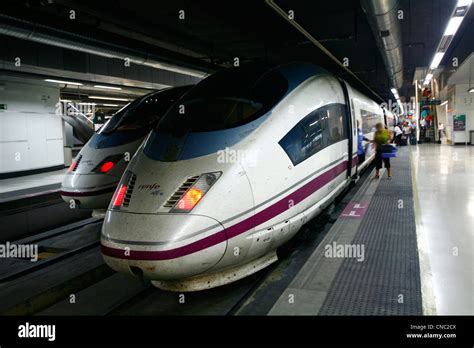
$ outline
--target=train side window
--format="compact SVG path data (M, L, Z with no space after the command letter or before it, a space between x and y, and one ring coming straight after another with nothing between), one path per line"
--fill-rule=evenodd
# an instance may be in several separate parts
M364 134L374 132L375 130L375 126L379 121L380 123L380 116L374 113L364 110L361 109L362 129L362 130Z
M319 110L315 110L308 115L287 133L279 142L280 145L288 155L294 165L296 165L302 162L324 148L323 130L321 122Z
M297 124L279 141L279 145L284 149L294 165L298 164L305 160L324 148L347 138L347 129L345 117L347 117L347 109L345 105L335 103L324 106L312 112L305 117Z
M342 140L342 128L339 121L338 120L338 116L336 107L333 105L329 105L326 110L328 122L328 128L330 135L330 143L333 144L341 140Z
M325 132L324 137L325 146L328 146L348 138L348 132L346 123L347 113L347 109L345 105L339 104L331 104L326 106L319 109L320 116L323 124L323 128Z

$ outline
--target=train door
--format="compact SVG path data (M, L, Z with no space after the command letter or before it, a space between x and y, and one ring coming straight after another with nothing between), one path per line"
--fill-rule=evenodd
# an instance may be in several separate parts
M348 164L347 169L347 176L351 177L357 174L357 167L356 167L358 159L357 154L357 127L355 123L355 114L354 103L352 99L349 95L349 87L344 80L340 79L339 80L343 91L345 103L345 123L346 133L348 138L347 151L348 156L347 161Z

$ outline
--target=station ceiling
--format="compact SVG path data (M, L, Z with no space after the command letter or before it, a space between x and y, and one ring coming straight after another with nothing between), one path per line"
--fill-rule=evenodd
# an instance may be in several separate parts
M366 16L357 0L305 1L275 0L276 4L284 10L294 10L295 20L339 60L349 58L349 68L358 78L351 76L280 16L262 0L218 1L204 0L200 1L184 0L163 1L95 0L74 1L70 0L3 0L0 12L18 18L54 26L60 29L155 53L169 60L208 72L232 65L236 56L242 63L250 61L262 60L274 63L296 60L310 61L320 65L347 79L359 89L365 88L358 80L385 100L391 98L389 81ZM404 85L400 92L401 97L411 97L413 76L416 68L428 66L457 0L399 0L404 17L401 23L403 42L404 70ZM474 16L471 10L452 44L447 57L457 55L461 63L472 51L473 23ZM76 11L74 20L69 19L71 9ZM184 19L179 18L180 10L184 10Z

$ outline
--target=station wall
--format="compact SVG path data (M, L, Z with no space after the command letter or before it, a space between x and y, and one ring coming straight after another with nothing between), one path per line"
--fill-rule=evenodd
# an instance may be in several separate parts
M451 115L466 115L466 132L459 131L453 133L454 143L460 143L469 142L469 134L471 130L474 130L474 93L466 92L469 88L469 84L460 84L456 85L455 100L455 104L451 113Z
M36 82L29 82L13 81L0 77L0 174L53 167L64 164L62 120L61 116L56 114L56 106L60 97L59 87L49 86Z

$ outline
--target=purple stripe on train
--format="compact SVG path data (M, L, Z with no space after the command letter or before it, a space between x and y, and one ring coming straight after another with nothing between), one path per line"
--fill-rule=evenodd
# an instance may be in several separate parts
M168 250L156 251L149 251L129 250L113 248L103 245L101 247L102 253L107 256L123 259L142 260L167 260L185 256L202 250L211 247L241 234L279 215L299 203L324 186L339 175L347 170L347 161L344 161L320 175L282 199L252 216L214 234L184 246ZM355 166L353 157L352 162L352 167Z

